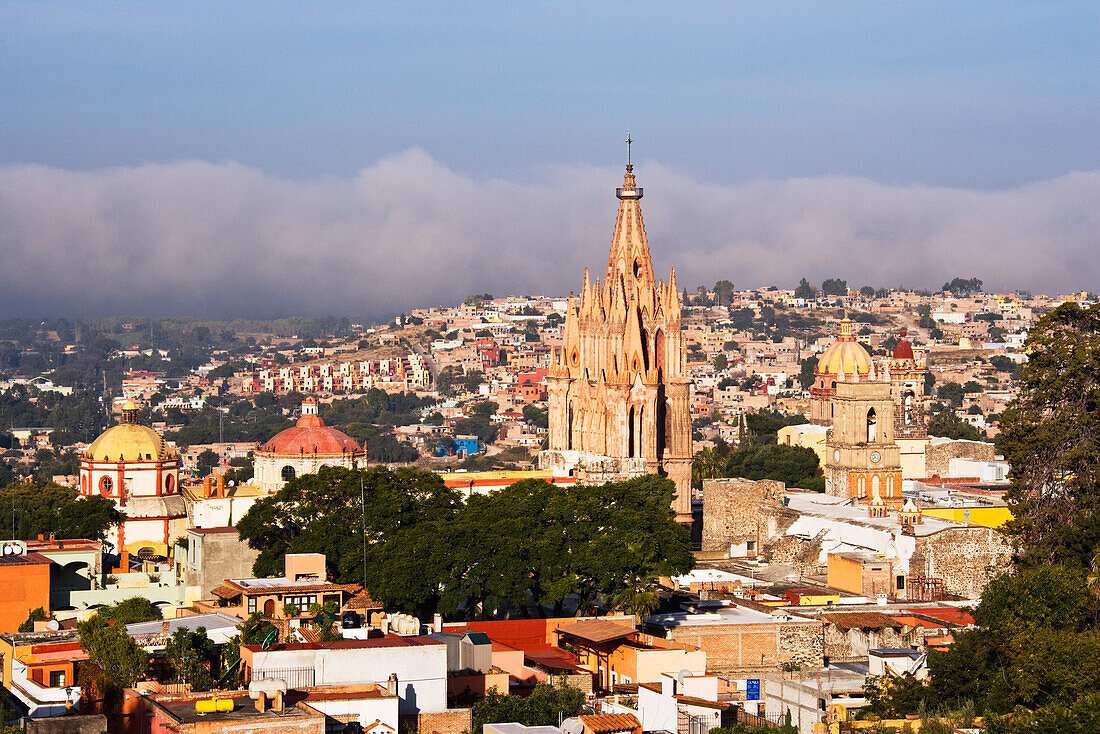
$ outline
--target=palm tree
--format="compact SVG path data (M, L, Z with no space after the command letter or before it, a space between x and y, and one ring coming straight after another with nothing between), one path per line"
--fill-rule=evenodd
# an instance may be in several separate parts
M1094 597L1100 599L1100 552L1098 552L1092 557L1090 573L1087 577L1086 584L1089 591Z
M659 607L658 586L656 576L652 576L644 578L637 578L613 597L612 605L621 608L625 613L633 615L637 623L640 623L642 618L649 615Z

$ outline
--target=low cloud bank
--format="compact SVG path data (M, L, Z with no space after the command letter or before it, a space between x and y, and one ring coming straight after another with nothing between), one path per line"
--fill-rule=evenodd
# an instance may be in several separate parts
M580 166L556 167L529 181L476 180L452 171L418 149L381 160L350 179L287 180L236 164L194 161L81 171L26 165L0 166L0 315L193 315L217 317L345 314L378 318L419 306L453 303L472 292L562 294L579 287L583 266L602 272L613 228L621 169ZM1077 172L1007 190L985 191L880 184L866 179L835 177L755 181L733 186L708 185L657 163L638 166L638 182L648 192L642 203L656 268L664 275L674 263L680 283L690 287L724 278L741 287L842 277L852 285L935 287L956 276L983 278L988 287L1051 292L1098 288L1100 272L1100 172Z

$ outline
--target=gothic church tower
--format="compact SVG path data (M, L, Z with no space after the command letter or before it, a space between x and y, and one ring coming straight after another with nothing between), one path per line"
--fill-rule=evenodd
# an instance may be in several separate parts
M681 305L673 269L667 284L655 279L640 207L643 190L636 186L633 168L628 162L623 188L616 190L620 202L605 279L592 282L586 268L581 294L569 298L562 345L552 356L548 379L549 407L549 450L541 453L539 461L543 468L573 472L583 483L599 483L655 473L669 477L676 483L675 511L679 522L691 522L691 428L686 357L681 330Z

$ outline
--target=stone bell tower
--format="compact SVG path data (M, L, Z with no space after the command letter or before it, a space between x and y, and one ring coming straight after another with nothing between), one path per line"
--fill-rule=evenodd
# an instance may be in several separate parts
M867 379L843 379L837 382L836 393L833 399L833 426L827 435L825 470L827 495L848 498L863 498L879 496L889 505L900 505L902 496L902 477L900 451L894 432L894 405L889 378L879 379L873 370Z
M620 202L605 279L592 282L586 268L580 296L569 297L562 345L552 356L548 379L549 415L549 449L539 456L541 468L572 472L583 483L599 483L655 473L669 477L676 485L674 508L679 522L691 523L691 427L686 356L681 329L681 305L673 269L667 284L655 279L640 207L643 190L636 186L632 165L628 161L623 187L616 191Z

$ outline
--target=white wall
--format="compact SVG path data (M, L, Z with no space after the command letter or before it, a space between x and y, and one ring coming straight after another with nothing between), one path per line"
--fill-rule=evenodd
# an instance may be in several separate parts
M400 714L443 712L447 707L447 694L446 645L432 641L431 643L405 646L325 649L317 648L255 652L253 660L253 671L283 668L314 668L315 686L325 686L376 683L384 687L391 673L397 674Z
M310 700L306 702L309 706L329 716L339 716L356 715L358 721L365 729L378 721L382 726L375 725L370 731L374 734L382 734L387 731L386 727L390 727L389 731L398 732L398 698L369 698L367 699L326 700L320 701Z

